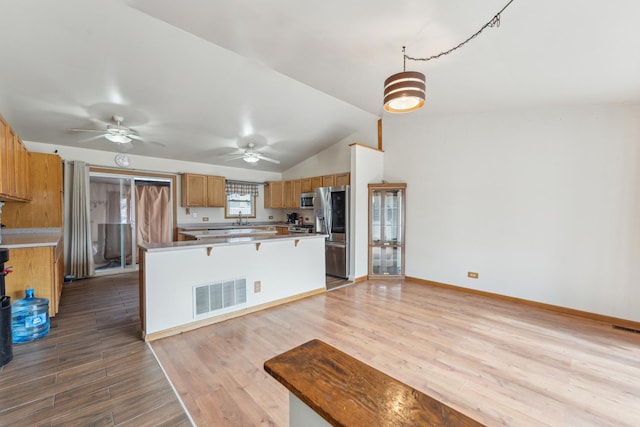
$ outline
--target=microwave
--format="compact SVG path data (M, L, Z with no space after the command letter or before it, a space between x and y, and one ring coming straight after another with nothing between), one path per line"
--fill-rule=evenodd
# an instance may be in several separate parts
M303 209L313 209L314 207L314 203L315 193L311 192L312 193L301 193L300 196L300 208Z

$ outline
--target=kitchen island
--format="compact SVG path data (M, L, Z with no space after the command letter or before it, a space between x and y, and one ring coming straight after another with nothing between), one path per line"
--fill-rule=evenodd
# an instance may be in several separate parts
M148 341L175 334L325 291L324 242L326 235L304 234L300 235L279 235L244 237L210 238L202 240L140 245L140 304L143 338Z

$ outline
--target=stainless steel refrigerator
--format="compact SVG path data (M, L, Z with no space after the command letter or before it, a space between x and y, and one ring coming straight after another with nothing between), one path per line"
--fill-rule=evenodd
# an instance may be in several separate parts
M326 274L347 279L349 275L349 245L350 233L349 226L350 192L350 186L319 187L315 191L314 207L316 232L328 235L325 242L325 254Z

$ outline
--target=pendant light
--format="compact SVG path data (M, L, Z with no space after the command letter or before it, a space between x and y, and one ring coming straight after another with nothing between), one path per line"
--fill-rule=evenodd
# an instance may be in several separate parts
M454 47L446 51L425 58L413 57L406 55L404 45L402 50L403 54L403 72L395 74L386 79L384 85L384 109L389 112L396 113L405 113L417 110L424 106L425 100L425 74L414 71L406 71L406 63L407 59L413 61L420 61L424 62L439 58L449 54L460 48L476 37L488 27L499 27L500 23L501 13L515 0L509 0L507 4L488 22L472 35L465 40Z
M384 85L384 110L395 113L404 113L414 111L424 106L425 100L425 74L413 71L406 71L406 59L405 48L403 45L403 72L395 74L386 79Z

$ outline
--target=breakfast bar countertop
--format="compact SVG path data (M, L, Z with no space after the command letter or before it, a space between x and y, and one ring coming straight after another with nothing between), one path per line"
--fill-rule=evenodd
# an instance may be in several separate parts
M60 242L62 235L60 228L30 228L26 229L3 229L1 235L0 248L12 249L13 248L21 248L45 246L55 246Z
M328 236L324 234L316 234L310 233L308 234L282 235L270 235L256 236L238 237L216 238L210 238L203 240L179 241L164 243L150 243L137 245L143 250L149 252L158 252L198 248L202 248L218 246L226 246L253 243L262 243L272 241L297 240L324 238Z

